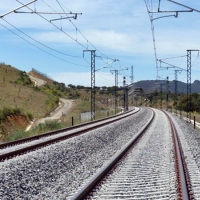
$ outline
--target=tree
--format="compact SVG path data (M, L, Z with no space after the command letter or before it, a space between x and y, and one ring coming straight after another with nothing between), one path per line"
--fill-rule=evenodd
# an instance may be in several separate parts
M76 88L76 86L71 84L68 84L68 87L71 88Z

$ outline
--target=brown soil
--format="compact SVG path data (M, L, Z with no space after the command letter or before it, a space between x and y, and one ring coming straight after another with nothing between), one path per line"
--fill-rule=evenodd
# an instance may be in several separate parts
M2 133L2 138L1 138L2 140L5 136L9 136L8 135L13 133L18 130L22 130L26 129L26 128L30 123L29 119L26 116L22 115L12 115L8 116L3 122L2 120L2 131L1 135Z

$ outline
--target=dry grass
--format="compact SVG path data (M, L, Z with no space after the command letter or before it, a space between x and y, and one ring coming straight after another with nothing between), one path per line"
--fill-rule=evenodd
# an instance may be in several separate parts
M0 65L0 94L1 92L0 101L0 109L5 107L10 108L19 108L22 112L27 113L27 112L32 113L34 118L39 118L44 117L46 113L48 113L51 108L49 108L47 103L50 98L48 94L48 90L46 94L40 90L30 85L26 86L20 85L15 83L16 80L20 78L20 71L8 65ZM68 127L72 125L72 116L74 119L74 124L81 124L80 117L80 112L89 112L91 109L91 102L89 101L90 97L90 90L88 93L85 89L79 90L67 89L65 93L61 94L67 96L71 93L79 94L78 99L74 99L73 105L67 113L67 115L62 117L62 122L64 123L59 123L59 126L52 126L56 128L64 127ZM96 119L107 117L107 112L99 112L102 110L109 110L113 104L113 101L108 101L108 99L111 99L111 95L100 95L97 91L96 96L96 103L95 101L96 109ZM40 125L40 131L36 130L37 131L31 131L26 133L26 135L24 131L17 133L17 139L21 137L26 137L30 134L32 135L40 133L44 131L48 131L50 127L46 125ZM13 138L10 140L15 140L15 133L8 137ZM115 111L109 111L109 115L113 115Z
M200 114L195 112L192 112L191 115L191 120L194 120L194 115L195 117L195 121L199 123L200 123ZM181 111L181 113L180 112L180 110L177 110L177 114L180 115L181 114L182 118L183 117L187 117L187 112ZM176 113L176 110L175 109L171 110L175 113Z
M24 112L28 111L33 114L34 117L38 118L44 116L48 109L46 103L45 103L48 98L48 96L41 92L34 89L33 87L29 86L24 86L13 83L20 77L19 72L19 70L7 65L0 65L0 95L1 93L0 100L0 109L4 107L19 108L23 110Z

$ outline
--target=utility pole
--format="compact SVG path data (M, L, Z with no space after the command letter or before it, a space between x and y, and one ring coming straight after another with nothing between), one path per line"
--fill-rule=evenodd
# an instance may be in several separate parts
M168 111L169 97L169 78L167 75L166 84L167 87L166 88L166 111Z
M115 74L115 91L114 89L115 102L114 100L115 104L114 103L115 106L115 114L117 114L117 100L118 92L117 94L118 84L118 70L111 70L111 74L113 71Z
M124 75L123 80L123 94L124 92L123 97L123 102L124 106L122 107L124 107L124 111L126 111L126 93L125 88L126 82L126 78Z
M160 88L161 98L160 109L162 109L162 85L164 84L160 83Z
M176 116L177 114L177 104L178 96L177 85L178 73L177 75L178 71L179 70L175 70L175 104Z
M191 52L194 51L198 51L199 54L199 50L187 50L187 121L190 122L191 122Z
M126 93L125 97L126 103L126 111L128 111L128 87L129 86L125 87L125 91Z
M132 90L131 102L133 106L134 96L134 79L133 70L133 66L131 66L131 83L132 87L131 92Z
M116 70L110 70L111 73L113 73L114 71L115 75L115 114L117 114L117 99L118 93L117 95L118 83L118 72L124 70L128 70L128 68L124 68L126 69Z
M175 84L174 88L175 92L175 104L176 116L177 114L177 108L178 94L178 81L177 83L178 79L178 72L181 72L183 70L175 70Z
M97 50L83 50L83 55L84 57L84 52L91 52L91 121L95 120L95 51Z

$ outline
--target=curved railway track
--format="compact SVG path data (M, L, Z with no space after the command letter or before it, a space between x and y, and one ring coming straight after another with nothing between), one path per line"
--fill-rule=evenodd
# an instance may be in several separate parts
M67 128L54 131L26 138L11 142L0 144L0 161L2 161L10 159L18 155L21 155L34 150L37 149L68 139L82 134L88 131L94 130L95 129L101 127L128 117L140 111L140 109L136 108L132 110L125 113L120 114L116 116L113 116L98 120L82 124Z
M115 155L109 163L84 186L71 198L72 200L93 199L147 199L177 199L184 200L193 199L191 185L186 164L184 161L184 156L180 141L174 124L170 117L167 113L163 113L166 117L168 121L168 125L170 128L171 136L163 136L161 131L157 134L151 135L152 141L151 139L152 144L147 143L144 146L141 142L145 143L143 138L150 136L146 136L148 131L152 126L156 127L154 123L155 114L153 114L151 118L145 126L137 134L120 152ZM159 139L159 136L162 141L162 137L169 140L156 143L155 139ZM138 151L140 156L136 160L134 151ZM172 192L166 191L166 187L171 184L168 188L172 187ZM143 145L146 152L150 151L146 153L142 152ZM172 149L168 149L167 145L171 145ZM144 155L144 164L141 160ZM164 163L160 166L159 161ZM158 151L163 149L164 153ZM170 177L165 174L170 173ZM155 151L151 153L151 149ZM156 164L152 163L154 162L159 162ZM169 166L167 162L171 163ZM164 168L162 170L158 167ZM141 176L143 180L140 180ZM166 181L172 181L169 183ZM160 121L161 125L162 121Z

